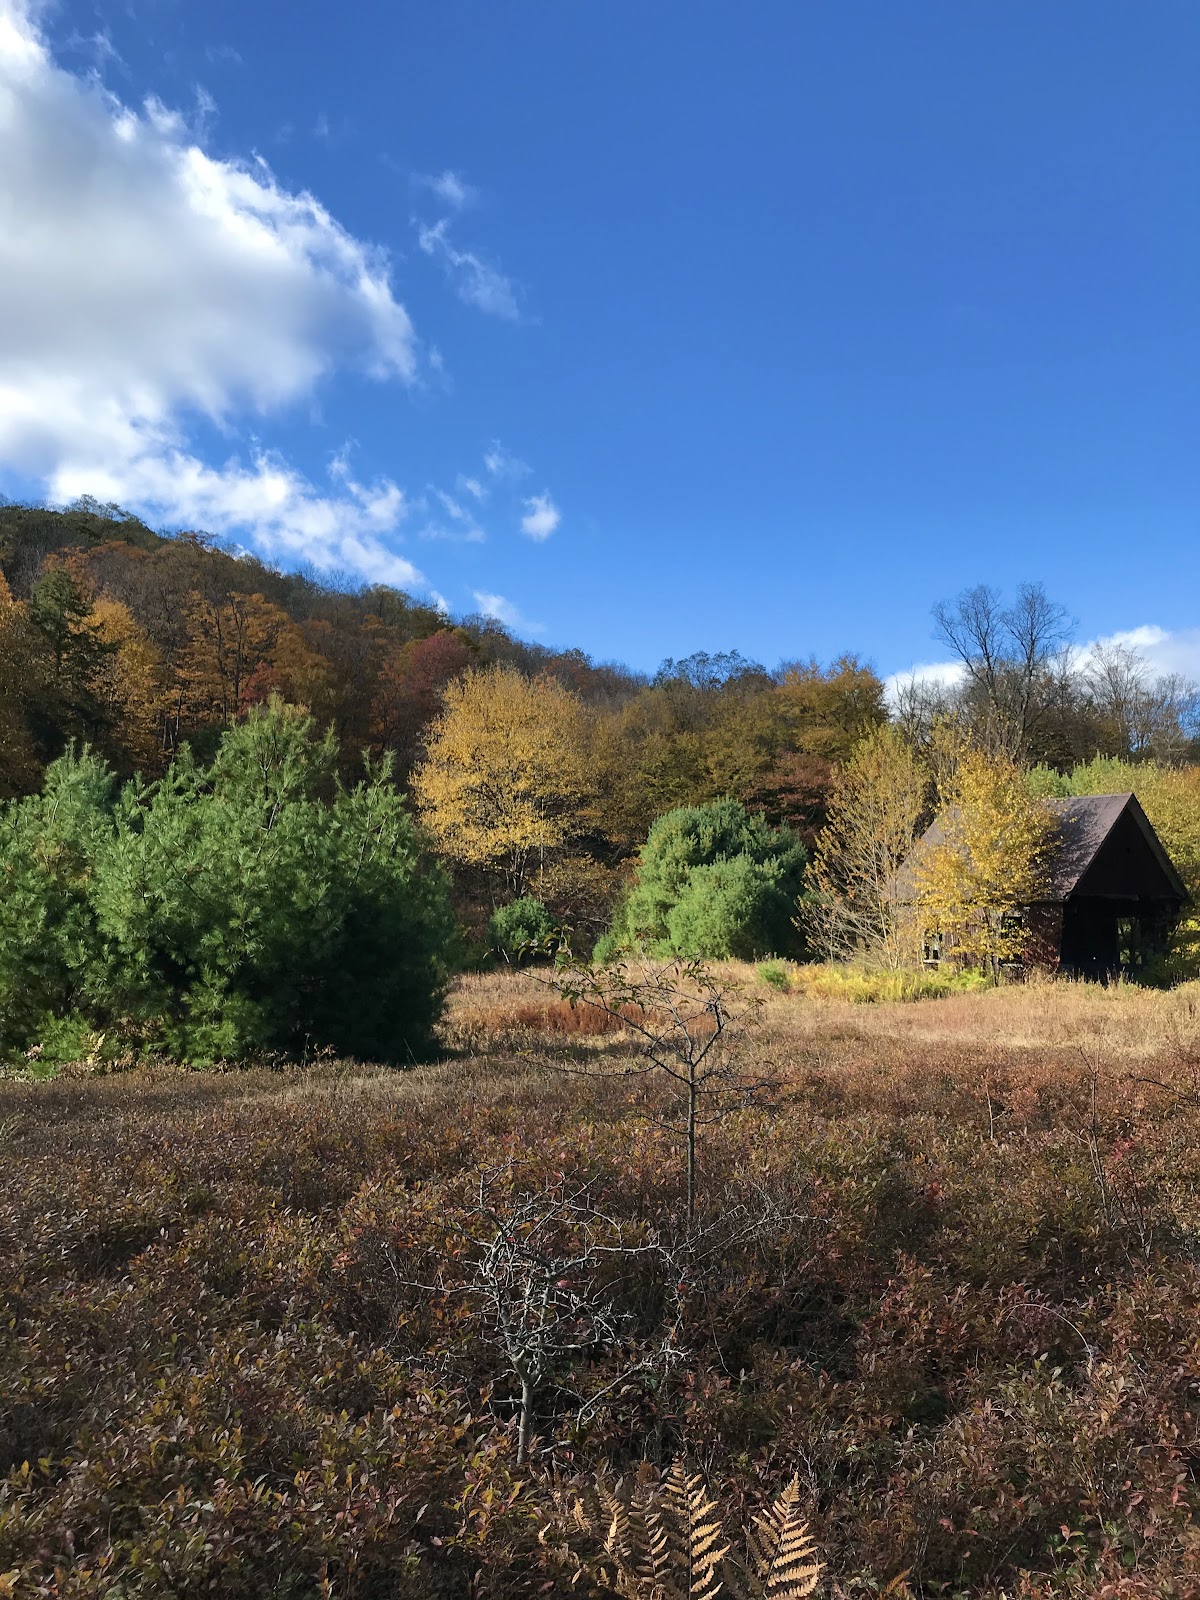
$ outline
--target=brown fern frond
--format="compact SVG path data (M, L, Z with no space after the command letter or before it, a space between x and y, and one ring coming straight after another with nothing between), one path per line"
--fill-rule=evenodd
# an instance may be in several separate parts
M647 1600L688 1600L688 1591L685 1579L686 1570L679 1522L671 1503L651 1490L642 1496L640 1508L646 1534L644 1549L640 1551L637 1574Z
M604 1537L604 1547L608 1555L621 1567L634 1566L636 1553L634 1532L628 1503L623 1493L623 1484L619 1481L613 1489L604 1480L599 1479L596 1486L598 1503L601 1514L607 1521L607 1530Z
M802 1504L799 1478L794 1477L767 1512L756 1515L746 1537L751 1566L762 1600L803 1600L815 1590L822 1569L801 1510Z
M587 1571L594 1582L631 1600L804 1600L814 1592L821 1570L801 1510L800 1482L794 1478L769 1509L756 1517L747 1535L747 1562L730 1558L720 1509L700 1474L691 1474L677 1461L665 1475L641 1468L632 1485L598 1476L591 1488L565 1506L561 1495L555 1498L579 1531L602 1546L603 1555L598 1562L564 1549L562 1553L576 1569L573 1584Z
M721 1539L722 1527L718 1509L700 1475L690 1475L678 1461L662 1478L644 1477L634 1495L634 1506L645 1529L645 1540L636 1569L645 1596L665 1600L715 1600L722 1594L721 1569L728 1547Z
M570 1503L569 1517L575 1528L582 1532L590 1534L596 1532L593 1519L584 1500L578 1497L573 1497Z
M721 1543L723 1530L718 1506L711 1497L701 1476L693 1475L688 1480L687 1517L688 1574L691 1580L690 1593L698 1600L712 1600L722 1592L721 1567L729 1549L728 1541Z
M647 1494L649 1498L659 1503L670 1518L676 1530L682 1530L687 1524L690 1485L688 1472L679 1459L673 1461L669 1470L657 1483L647 1485Z

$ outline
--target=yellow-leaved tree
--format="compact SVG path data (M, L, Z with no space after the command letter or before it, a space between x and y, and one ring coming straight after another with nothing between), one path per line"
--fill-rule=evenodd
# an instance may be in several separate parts
M930 787L929 773L907 739L887 724L872 731L856 745L848 761L836 772L828 805L828 821L816 840L800 921L812 946L830 959L854 955L896 970L914 955L911 922L897 908L897 879L912 851Z
M1045 896L1053 818L1042 801L1031 793L1023 769L1006 753L982 748L949 729L939 733L939 836L925 844L915 863L918 909L925 928L941 936L947 954L959 964L984 970L997 980L1002 963L1022 958L1031 942L1031 930L1023 910Z
M413 775L413 789L421 817L442 853L453 861L483 869L501 877L508 896L517 899L528 891L532 876L587 829L592 793L587 755L586 711L579 698L550 677L527 678L508 666L470 670L447 687L442 711L428 730L425 758Z
M165 666L161 654L122 602L102 595L93 602L92 617L96 637L106 646L92 683L92 691L108 715L111 726L110 745L118 767L128 771L156 772L164 765L163 730L169 704Z

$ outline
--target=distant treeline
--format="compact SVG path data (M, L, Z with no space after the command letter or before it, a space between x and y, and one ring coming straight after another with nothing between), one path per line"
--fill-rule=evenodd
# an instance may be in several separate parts
M640 843L654 817L673 806L730 793L770 816L809 831L818 824L831 763L843 757L864 729L885 720L883 685L874 671L850 655L825 668L806 661L771 671L732 652L666 662L653 679L572 651L523 643L494 620L478 616L454 620L386 585L351 586L305 572L283 573L200 532L163 537L118 509L84 501L65 511L15 505L0 506L0 796L36 791L45 765L71 741L87 741L121 773L157 776L185 740L202 756L214 750L222 730L273 693L309 708L321 726L335 726L347 764L361 763L363 751L392 751L402 781L421 758L426 727L440 707L445 687L472 666L507 665L526 677L549 677L575 696L603 729L592 754L611 771L608 821L617 850Z
M654 677L521 641L493 620L477 616L455 620L393 588L329 580L309 571L283 573L200 532L164 537L118 508L84 500L65 510L0 504L0 800L39 791L47 764L72 743L88 745L121 776L160 777L185 742L201 762L211 758L225 730L273 695L309 709L318 726L337 732L343 780L357 781L369 760L389 753L401 788L419 773L448 688L489 667L545 687L519 716L550 715L564 773L554 804L574 808L570 853L587 868L569 875L573 900L591 900L597 927L605 921L620 866L642 845L654 820L674 808L727 797L810 843L824 822L834 771L866 733L890 720L918 746L938 720L952 717L1023 762L1065 771L1096 756L1181 763L1195 757L1195 689L1178 678L1155 677L1132 651L1115 648L1085 658L1070 649L1067 615L1036 586L1024 586L1011 605L983 586L935 609L935 633L962 662L962 680L950 689L913 682L888 706L878 673L852 653L825 665L803 657L770 670L731 651L666 661ZM521 735L544 750L548 741L526 726ZM540 891L552 902L554 885L543 871Z

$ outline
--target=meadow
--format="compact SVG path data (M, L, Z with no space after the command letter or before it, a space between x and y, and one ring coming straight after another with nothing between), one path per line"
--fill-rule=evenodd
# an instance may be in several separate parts
M762 1002L735 1049L758 1088L701 1128L697 1217L689 1229L668 1083L637 1071L636 1037L620 1020L566 1004L534 973L504 971L459 979L443 1025L443 1058L403 1072L320 1058L306 1068L66 1070L51 1081L0 1080L0 1596L493 1596L586 1594L555 1507L596 1473L684 1459L704 1472L735 1530L798 1473L831 1596L1182 1597L1199 1592L1200 984L1166 992L1045 982L917 1000L851 1004L796 974L730 966L716 976ZM513 1299L539 1282L555 1296L557 1329L535 1364L513 1344Z

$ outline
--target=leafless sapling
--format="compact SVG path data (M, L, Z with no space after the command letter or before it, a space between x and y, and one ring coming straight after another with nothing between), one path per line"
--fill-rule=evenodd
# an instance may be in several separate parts
M745 1070L738 1046L757 1015L758 1001L742 999L735 985L721 981L701 959L684 958L668 961L633 959L597 966L562 963L554 987L572 1006L588 1006L621 1022L636 1042L636 1057L613 1050L588 1070L604 1075L661 1074L678 1091L678 1113L666 1125L680 1136L685 1154L688 1221L695 1218L697 1193L697 1141L700 1128L719 1120L733 1108L759 1101L779 1084L773 1073Z
M450 1223L458 1245L452 1260L441 1265L431 1282L411 1286L467 1304L467 1319L499 1353L518 1390L518 1464L527 1460L540 1396L548 1382L578 1358L618 1346L626 1336L630 1320L614 1303L611 1295L624 1260L658 1249L654 1243L628 1239L628 1226L592 1205L588 1186L559 1179L525 1194L513 1193L514 1163L480 1173L475 1200L464 1216ZM653 1363L643 1355L621 1372L617 1385ZM595 1405L595 1395L582 1409Z

